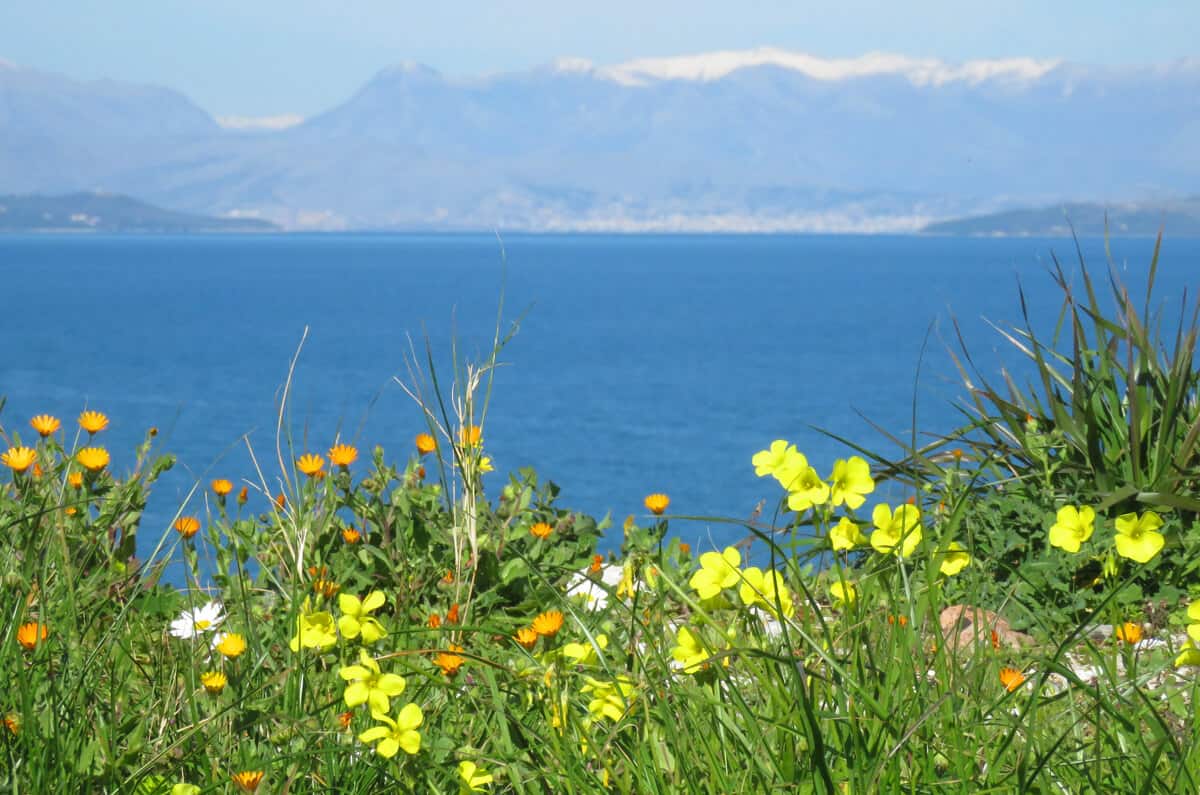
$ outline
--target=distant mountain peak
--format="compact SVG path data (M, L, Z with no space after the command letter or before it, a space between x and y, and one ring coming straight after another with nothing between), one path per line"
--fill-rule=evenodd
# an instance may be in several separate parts
M883 75L900 75L916 85L940 85L953 82L976 84L990 79L1036 80L1062 63L1057 59L1012 58L974 60L956 64L933 58L918 58L894 53L874 52L851 58L827 58L771 47L760 47L752 50L728 50L681 56L640 58L599 70L602 74L624 85L644 85L653 81L678 80L709 82L721 79L740 69L765 66L773 66L799 72L816 80L833 81Z
M381 78L410 77L414 76L432 78L442 78L441 73L432 67L414 60L404 60L384 68L376 75L376 79Z

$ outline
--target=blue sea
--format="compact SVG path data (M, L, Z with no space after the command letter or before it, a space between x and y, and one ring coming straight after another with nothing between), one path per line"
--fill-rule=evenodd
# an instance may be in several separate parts
M1022 373L1021 359L990 325L1021 324L1020 285L1037 332L1050 334L1062 299L1050 275L1052 252L1076 275L1079 263L1071 240L815 236L461 236L286 235L165 237L0 236L2 428L29 438L32 414L55 413L73 432L75 416L85 407L108 413L112 426L102 434L117 473L131 469L134 448L151 425L160 429L155 448L176 453L180 463L155 487L139 539L142 556L151 550L195 485L219 477L259 484L249 445L273 490L280 480L275 450L278 406L291 359L300 347L286 417L294 452L326 451L336 436L357 445L365 458L376 444L400 462L414 454L413 436L426 428L414 403L393 380L412 380L405 360L431 346L444 385L450 381L452 342L460 358L484 358L499 322L503 334L519 321L518 331L502 352L484 426L484 442L498 469L486 483L495 495L509 472L528 465L561 486L561 505L615 520L614 546L625 515L644 513L642 498L651 491L670 494L672 514L745 518L765 499L768 515L781 494L771 479L756 479L749 458L777 437L794 441L822 473L850 451L817 427L890 455L897 449L866 420L908 440L916 428L936 432L954 427L964 392L947 350L957 348L956 322L981 372L994 378L1005 364ZM1154 303L1170 317L1200 271L1200 240L1166 240ZM1135 288L1143 284L1154 241L1124 238L1112 242L1112 266ZM698 519L672 523L672 532L702 548L739 540L745 529ZM1084 240L1083 253L1103 287L1108 279L1103 240ZM202 486L185 511L204 514Z

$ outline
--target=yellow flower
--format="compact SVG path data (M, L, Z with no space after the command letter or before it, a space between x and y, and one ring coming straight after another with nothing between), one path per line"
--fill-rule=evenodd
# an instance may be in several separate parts
M833 550L837 551L853 549L860 546L864 546L869 543L867 537L862 533L859 525L853 522L848 518L843 516L829 532L829 537Z
M790 618L794 615L795 609L791 596L779 572L773 569L764 572L757 567L751 567L742 572L742 579L739 589L739 595L746 606L760 605L773 616L777 616L777 600L782 609L783 615Z
M96 411L83 411L78 418L78 422L81 427L90 434L93 434L103 430L107 427L109 420L103 413Z
M1194 642L1190 639L1183 644L1180 654L1176 658L1174 662L1174 667L1189 666L1200 666L1200 650Z
M539 636L536 630L531 627L524 627L517 630L514 639L517 643L527 650L532 649L536 643Z
M42 437L46 437L58 431L61 426L61 421L57 418L50 415L36 415L31 420L31 425Z
M889 506L881 504L874 509L872 517L876 529L869 538L872 548L882 554L897 554L902 558L910 557L922 539L922 529L920 523L920 511L916 506L907 504L899 506L893 513Z
M654 493L647 496L644 501L645 506L653 515L661 515L669 505L670 501L669 497L665 494L659 493Z
M329 612L312 612L307 597L297 618L297 635L291 639L289 646L293 652L298 652L301 647L325 650L334 646L337 642L336 625L332 616Z
M762 477L769 475L774 475L781 470L789 469L795 462L797 456L803 457L798 451L795 445L790 444L784 440L774 440L768 449L760 451L751 458L757 476ZM807 460L805 459L801 466L807 465Z
M482 440L482 430L480 426L473 425L469 425L460 429L459 438L460 445L463 447L471 447L480 445Z
M386 714L377 712L372 712L372 718L384 725L371 728L359 734L359 740L367 744L376 743L375 752L384 758L391 759L400 749L411 755L415 755L420 749L421 737L417 729L423 722L423 715L419 705L410 702L400 710L395 721Z
M1002 685L1010 692L1017 690L1025 681L1025 676L1020 670L1010 667L1005 667L999 673L999 677Z
M1200 644L1200 600L1192 602L1188 607L1187 614L1192 623L1187 626L1187 632L1190 639L1196 643Z
M296 459L297 468L304 474L311 478L316 477L324 467L325 461L319 454L307 453Z
M819 476L816 470L810 466L805 466L796 472L794 476L785 486L789 493L787 502L789 509L798 512L807 510L815 505L823 504L828 501L830 494L830 487Z
M1079 507L1067 505L1058 510L1056 523L1049 529L1049 541L1050 545L1072 553L1077 553L1082 543L1087 541L1093 533L1094 527L1095 512L1092 508L1087 506Z
M563 624L564 617L561 611L555 610L550 610L542 613L536 616L532 623L532 628L540 636L547 637L551 637L557 634L560 630Z
M874 491L875 483L871 477L868 463L860 457L854 455L848 459L838 459L834 463L830 478L832 485L830 501L833 506L838 506L844 502L850 509L855 510L865 502L865 495Z
M232 482L226 479L216 479L211 482L211 487L214 493L220 497L224 497L231 493L233 488Z
M225 657L232 659L236 658L244 652L247 646L244 636L238 633L229 633L223 635L214 647L216 651Z
M387 635L386 631L376 618L368 615L384 605L387 597L380 591L372 591L362 600L355 596L347 594L341 594L338 599L338 605L342 615L338 621L338 628L344 637L352 639L361 635L364 643L371 644Z
M701 555L699 561L700 567L689 580L689 585L697 591L702 600L714 598L724 589L737 585L741 578L740 566L741 556L735 547L728 547L721 552L710 551Z
M463 651L463 647L450 642L447 651L438 653L435 657L434 662L437 667L441 669L444 676L451 677L455 676L465 661L465 658L457 653Z
M548 538L552 533L554 528L547 523L543 522L534 523L530 528L530 533L536 538L544 540Z
M950 576L956 575L971 562L971 556L958 542L952 541L943 550L938 553L936 557L940 558L939 570L943 575Z
M34 622L30 622L24 624L19 627L16 634L16 638L19 644L26 650L33 650L37 644L46 640L49 634L49 630L47 625Z
M219 694L227 686L228 682L226 675L220 672L205 672L200 675L201 682L207 692L211 694Z
M437 445L435 438L431 435L427 433L418 433L415 438L415 445L420 455L424 455L436 451Z
M561 658L573 665L591 665L596 663L599 658L597 648L604 651L609 643L606 634L597 634L595 638L595 644L588 642L579 643L571 642L563 645L559 653Z
M680 666L684 673L693 674L698 672L707 666L707 661L713 656L704 646L696 635L685 626L680 626L676 634L676 646L671 650L672 657Z
M83 481L83 476L81 472L71 472L68 476L68 482L71 487L78 489L82 487Z
M353 527L342 528L341 533L345 543L350 544L357 543L361 538L361 533Z
M1156 531L1164 524L1161 519L1154 511L1147 511L1140 516L1131 512L1118 517L1115 522L1116 530L1115 544L1117 553L1123 557L1131 559L1139 563L1145 563L1155 557L1162 548L1165 542L1164 536Z
M344 692L344 700L347 706L352 708L367 702L371 713L388 713L390 709L390 697L396 697L402 694L406 686L405 680L399 675L382 673L379 664L363 649L359 649L360 664L339 668L339 676L349 683Z
M587 676L581 691L593 694L588 709L593 720L607 718L615 722L620 720L632 706L635 696L635 689L632 679L619 675L614 682L599 681Z
M1114 635L1117 639L1131 645L1137 644L1143 638L1143 628L1138 624L1131 622L1124 622L1115 628Z
M346 444L335 444L328 452L331 465L345 467L347 467L357 459L358 453L357 449L353 446Z
M485 773L474 762L467 760L462 760L457 768L461 779L461 791L466 792L478 792L485 791L484 787L492 783L494 779L493 775Z
M36 451L32 448L21 446L9 448L7 452L0 454L0 461L7 466L16 472L24 472L35 464L36 457Z
M185 516L177 519L174 523L174 528L183 538L187 539L193 537L200 530L200 521L195 517Z
M98 472L104 469L110 463L110 455L104 448L94 447L87 447L78 451L76 455L76 459L80 465L92 472Z
M20 719L18 715L10 712L4 715L3 720L4 725L13 736L18 735L20 730Z
M836 604L849 605L856 601L858 594L857 586L851 582L833 581L829 586L829 590L831 597Z
M259 786L265 775L264 771L240 771L231 775L231 780L241 791L249 793L254 793Z

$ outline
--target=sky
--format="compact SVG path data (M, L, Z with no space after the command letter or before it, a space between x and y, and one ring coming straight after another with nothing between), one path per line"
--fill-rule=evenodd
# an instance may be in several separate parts
M419 3L390 0L15 0L0 5L0 59L81 79L106 78L167 86L179 90L214 116L312 115L344 101L382 67L415 60L450 75L465 76L527 69L567 55L609 66L632 58L771 46L827 57L850 57L877 50L952 61L1017 56L1059 58L1089 64L1145 64L1199 56L1200 2L1140 0L1012 0L984 2L973 0L839 0L828 2L664 0L487 0Z

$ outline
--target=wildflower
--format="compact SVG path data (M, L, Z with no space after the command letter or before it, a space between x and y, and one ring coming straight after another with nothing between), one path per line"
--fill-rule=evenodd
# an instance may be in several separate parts
M431 435L427 433L418 433L415 438L415 445L420 455L424 455L436 451L437 445L435 438Z
M482 430L480 426L472 425L468 425L460 429L459 438L459 442L462 447L471 447L480 445L482 438Z
M696 636L685 626L680 626L676 634L676 645L672 648L671 656L685 674L695 674L707 666L707 661L712 656Z
M200 522L196 517L186 516L177 519L174 523L174 528L183 538L188 539L196 535L200 528Z
M607 649L608 641L606 634L595 635L594 642L571 642L563 645L559 653L561 658L573 665L591 665L596 663L599 657L598 650L602 651Z
M434 613L429 616L428 622L428 626L433 629L437 629L441 626L442 622L441 615Z
M794 615L795 609L791 596L779 572L773 569L764 572L757 567L750 567L743 572L738 594L747 607L760 605L773 616L777 615L777 603L782 607L783 615L789 617Z
M281 510L285 507L286 503L286 495L282 492L278 494L274 500L274 503L277 509Z
M1187 631L1189 638L1196 643L1200 643L1200 600L1192 602L1188 607L1187 614L1192 623L1188 624Z
M685 557L690 556L691 552L691 548L689 544L685 542L680 542L678 546L679 554Z
M359 664L341 667L338 675L349 683L344 692L344 700L347 706L352 708L367 702L372 713L388 713L390 709L390 697L396 697L402 694L406 686L404 678L398 675L382 673L379 664L363 649L359 649Z
M231 775L231 779L235 786L240 790L247 793L255 793L265 775L264 771L258 771L240 771Z
M416 471L416 475L419 480L423 480L426 476L426 470L424 466L419 466Z
M1025 676L1020 670L1010 667L1003 667L999 673L999 678L1002 685L1010 692L1017 690L1025 681Z
M697 591L702 600L714 598L725 588L732 587L740 581L741 577L740 567L741 555L735 547L728 547L720 553L713 551L702 554L699 561L700 567L689 580L689 585Z
M230 659L234 659L241 655L246 650L247 646L245 638L242 634L236 633L222 633L219 638L214 644L214 649L223 656Z
M752 463L755 467L755 474L760 477L772 475L786 487L787 483L794 478L796 472L807 466L807 460L803 454L799 453L795 445L790 444L784 440L774 440L768 449L760 451L752 457Z
M32 650L36 647L38 643L47 640L49 633L48 625L32 622L22 624L17 630L16 637L19 644L26 650Z
M492 460L489 456L482 456L479 461L478 465L478 469L481 474L485 474L494 471L494 466Z
M226 479L216 479L211 482L211 487L214 493L219 497L224 497L231 493L233 486L232 482Z
M647 496L644 501L645 506L653 515L661 515L669 505L670 501L669 497L665 494L659 493L654 493Z
M1079 507L1067 505L1058 510L1056 523L1049 529L1049 541L1050 545L1072 553L1078 553L1081 544L1087 541L1093 533L1094 527L1095 512L1091 507L1085 506Z
M61 426L61 422L58 418L44 414L33 417L30 422L31 426L44 438L58 431Z
M544 612L535 617L532 623L532 627L539 636L552 637L559 632L563 624L563 614L557 610L553 610Z
M342 467L347 467L357 459L358 452L356 447L346 444L337 444L330 448L328 453L331 465Z
M443 674L448 677L454 677L465 662L465 658L457 653L463 651L463 647L450 643L447 651L439 652L435 657L434 661L436 666L440 668Z
M323 651L332 647L337 643L336 625L332 616L329 612L322 611L318 612L311 611L310 603L306 598L297 617L297 635L291 639L289 646L293 652L298 652L301 647L308 648L315 648Z
M832 483L830 502L834 507L844 503L852 510L857 510L865 501L865 495L874 491L875 483L871 477L868 463L860 457L854 455L848 459L839 459L835 461L830 479Z
M1115 544L1117 553L1123 557L1131 559L1139 563L1146 563L1158 554L1165 542L1164 536L1156 531L1164 524L1161 519L1154 511L1146 511L1140 517L1135 513L1124 514L1115 519L1116 531Z
M858 596L858 590L856 585L849 582L835 581L830 584L829 589L830 594L835 603L847 606L855 602Z
M536 630L531 627L524 627L517 630L514 639L518 644L527 650L532 649L538 639L539 635Z
M1193 641L1190 639L1183 644L1180 654L1176 658L1174 662L1174 667L1191 666L1200 666L1200 650Z
M312 582L314 593L321 595L328 600L338 593L340 586L335 582L329 579L321 577Z
M939 571L946 576L953 576L957 574L971 562L971 556L958 542L952 541L935 557L940 558Z
M9 448L7 452L0 454L0 461L11 469L16 472L24 472L35 464L36 456L36 451L32 448L21 446Z
M916 506L907 504L897 507L894 514L888 505L880 504L874 510L872 516L875 528L869 540L873 548L882 554L897 554L902 558L908 557L914 552L922 537L922 531L920 523L920 511Z
M68 474L68 482L71 487L78 489L82 487L83 481L83 476L81 472L72 472Z
M416 729L423 723L423 715L419 706L414 703L409 703L400 710L395 721L386 714L373 712L371 718L386 725L372 727L359 735L359 741L370 744L377 742L375 752L385 758L390 759L401 749L411 756L420 750L421 736Z
M892 625L897 624L902 627L908 626L908 617L904 615L895 616L890 614L887 618L888 623Z
M98 472L104 469L110 463L110 455L104 448L94 447L87 447L78 451L76 455L76 459L80 465L92 472Z
M18 715L10 712L5 715L3 719L4 725L12 735L17 735L20 730L20 720Z
M325 461L319 454L307 453L296 459L296 466L302 473L311 478L316 477L323 469Z
M843 516L834 527L830 529L828 536L834 551L851 550L860 546L864 546L869 543L867 537L863 535L859 525L853 522L847 517Z
M81 427L90 434L94 434L105 429L108 425L109 420L103 413L96 411L83 411L78 418L78 422Z
M361 635L364 643L371 644L388 634L380 622L369 614L383 606L386 600L385 595L380 591L372 591L362 600L350 594L339 595L338 605L342 615L338 621L338 628L344 637L352 639Z
M543 540L547 539L552 534L554 529L550 524L543 522L534 523L530 528L530 533L536 538Z
M345 543L352 544L359 542L361 539L361 533L356 529L352 527L347 527L342 529L341 534Z
M238 505L245 505L248 500L248 486L243 486L239 492L237 499Z
M1124 622L1115 628L1114 635L1118 640L1131 645L1137 644L1143 638L1143 628L1138 624L1131 622Z
M214 695L219 694L227 686L228 682L226 675L220 672L206 672L201 674L200 679L202 684L207 692Z
M804 511L814 506L826 503L830 495L830 487L819 476L816 470L810 466L804 466L797 471L792 479L785 487L789 492L787 503L790 510L798 512Z
M341 730L345 731L349 729L353 719L354 711L346 711L337 715L338 724Z
M589 569L590 573L598 573L601 571L604 559L602 555L598 554L594 554Z
M446 615L446 622L449 624L457 624L460 620L460 609L458 603L452 603Z
M635 695L634 683L628 677L620 676L613 682L599 681L585 676L586 684L581 688L582 692L590 692L593 696L588 706L589 712L594 720L607 718L615 722L620 720L632 705Z
M440 582L445 585L453 584L455 576L453 570L447 570L446 574L441 578Z
M484 787L492 783L494 779L493 775L485 773L474 762L467 760L462 760L458 766L458 770L461 781L461 792L485 792Z
M201 633L215 630L224 621L225 617L222 604L216 601L211 601L202 607L184 611L181 616L170 624L170 634L174 637L182 639L190 639L199 637Z

